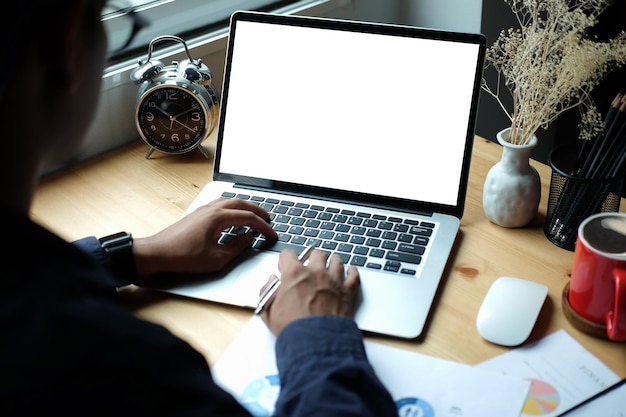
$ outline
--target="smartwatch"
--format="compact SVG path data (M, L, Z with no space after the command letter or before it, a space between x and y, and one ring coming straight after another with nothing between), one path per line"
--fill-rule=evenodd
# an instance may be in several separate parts
M134 283L138 277L134 258L132 250L133 242L132 234L125 232L120 232L115 234L100 238L99 241L104 252L105 256L105 261L111 272L116 276Z

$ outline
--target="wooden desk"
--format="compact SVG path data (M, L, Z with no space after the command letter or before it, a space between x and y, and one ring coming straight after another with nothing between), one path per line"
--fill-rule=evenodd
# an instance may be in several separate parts
M561 293L570 276L573 253L557 247L548 241L543 232L551 168L533 161L542 178L543 194L538 216L529 226L519 229L506 229L491 223L485 218L482 208L482 188L487 171L501 156L501 146L478 137L475 144L466 207L458 240L446 273L432 317L422 338L408 341L368 335L369 339L435 356L468 364L475 364L505 352L510 349L488 343L476 332L475 319L480 304L491 283L499 276L516 276L543 283L549 286L549 296L529 341L535 340L563 328L622 377L626 377L626 344L597 339L580 332L571 326L564 316L561 307ZM211 180L212 163L206 160L199 151L173 156L154 152L150 159L145 159L146 145L138 142L43 180L37 192L32 211L34 219L70 241L88 235L101 236L125 230L139 237L155 233L178 219L204 185ZM212 365L217 360L253 313L249 311L130 287L122 291L123 299L141 316L164 325L201 351ZM626 205L622 200L622 211Z

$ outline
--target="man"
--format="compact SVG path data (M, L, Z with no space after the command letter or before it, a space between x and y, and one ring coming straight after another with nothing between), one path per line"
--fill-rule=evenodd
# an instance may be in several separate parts
M228 226L249 226L272 239L277 236L268 224L268 214L257 206L240 200L218 200L194 212L154 236L126 241L124 256L107 253L99 240L92 236L70 244L29 220L29 210L40 174L75 154L93 118L105 59L106 37L99 19L105 0L22 0L4 5L5 24L1 26L0 115L3 135L0 172L5 182L0 198L3 273L0 280L0 321L3 334L0 343L0 416L57 414L64 415L104 415L243 416L249 414L237 401L214 383L204 357L163 327L138 319L117 302L116 288L133 282L141 284L161 272L189 273L210 272L223 267L251 243L250 235L241 235L222 246L216 243L219 232ZM261 317L277 338L276 352L282 387L275 409L278 416L397 416L393 400L378 379L365 356L362 337L352 318L360 274L353 266L345 272L341 259L314 250L306 267L298 261L294 251L284 251L278 260L283 284Z

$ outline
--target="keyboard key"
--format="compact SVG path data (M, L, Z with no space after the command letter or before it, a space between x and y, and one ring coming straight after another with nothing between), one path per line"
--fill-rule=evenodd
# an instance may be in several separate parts
M365 237L356 235L354 235L350 238L349 242L355 245L363 245L365 242Z
M348 216L341 214L335 214L332 219L334 222L339 223L346 223Z
M378 223L378 220L370 219L368 219L363 222L363 226L373 228L377 227Z
M332 214L327 212L320 212L317 217L320 220L324 221L331 220L332 218Z
M331 240L334 238L335 234L334 232L326 230L322 230L318 237L322 238L320 239Z
M334 251L337 247L338 243L333 241L324 241L322 244L322 249L325 249L330 251Z
M425 251L425 247L423 246L401 243L398 247L398 251L401 252L405 252L419 255L423 255Z
M350 233L357 235L364 235L368 229L364 228L366 227L357 226L353 226L350 230Z
M331 222L325 221L320 224L320 228L324 230L334 230L335 226L335 223Z
M350 264L353 265L358 266L356 267L364 266L367 260L367 258L363 256L353 256L350 260Z
M304 228L300 226L291 226L288 231L290 233L295 235L299 235L303 234L304 230Z
M397 239L399 242L412 243L410 242L416 243L418 243L413 241L413 236L408 234L400 234ZM418 237L414 238L417 240Z
M396 240L398 236L398 234L397 232L389 231L385 231L382 235L381 237L384 239L389 240ZM412 239L412 237L408 235L409 239Z
M336 241L343 242L348 242L350 238L350 235L345 233L337 233L335 236L334 240Z
M292 217L292 218L289 222L289 224L300 226L304 225L306 219L305 219L301 217Z
M370 238L366 240L365 245L371 247L380 247L381 243L382 243L381 239L374 238Z
M291 219L291 217L287 215L278 215L280 216L276 216L275 221L277 223L289 223Z
M399 262L389 261L387 262L386 262L383 269L386 271L397 272L398 272L401 266L401 263Z
M354 254L363 255L367 255L370 249L364 246L356 246L354 249Z
M381 221L378 226L379 229L384 230L391 230L393 227L393 223L392 223L385 221Z
M305 210L302 215L303 215L303 217L311 219L315 219L319 213L318 211L314 210Z
M383 248L381 249L390 250L395 250L398 244L397 243L397 242L389 240L384 240L381 246Z
M346 253L334 252L334 254L338 255L342 260L344 264L348 264L350 260L350 256L352 255Z
M354 247L352 244L346 243L342 243L338 245L337 250L342 252L346 252L348 253L352 252L352 251Z
M386 253L385 259L394 261L410 263L415 264L420 264L422 257L418 255L411 254L399 252L390 251Z
M321 222L318 220L309 218L309 219L306 220L305 226L311 228L319 228Z

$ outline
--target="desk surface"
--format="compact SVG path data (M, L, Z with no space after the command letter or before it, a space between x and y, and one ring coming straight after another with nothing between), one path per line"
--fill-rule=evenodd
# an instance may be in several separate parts
M456 245L449 263L432 317L426 328L424 336L417 340L400 340L368 335L368 339L442 358L473 365L510 350L484 341L476 331L475 319L479 306L491 283L500 276L515 276L546 284L549 288L549 295L528 343L563 328L623 378L626 377L626 344L601 340L584 334L572 327L563 314L561 307L561 293L570 276L573 254L550 243L543 233L551 168L535 161L531 162L539 171L543 187L539 214L528 227L517 229L505 229L489 222L482 211L482 187L487 171L501 157L501 146L477 136L474 148L466 207ZM88 235L102 236L125 230L139 237L153 234L179 218L205 184L211 180L212 163L197 150L181 155L166 155L155 151L149 159L145 159L146 145L140 141L70 169L45 178L38 188L32 210L32 218L69 241ZM203 353L211 365L217 360L251 316L251 311L130 287L121 291L124 300L142 317L164 325ZM210 150L212 146L209 139L204 146ZM622 199L621 210L625 210L626 205Z

